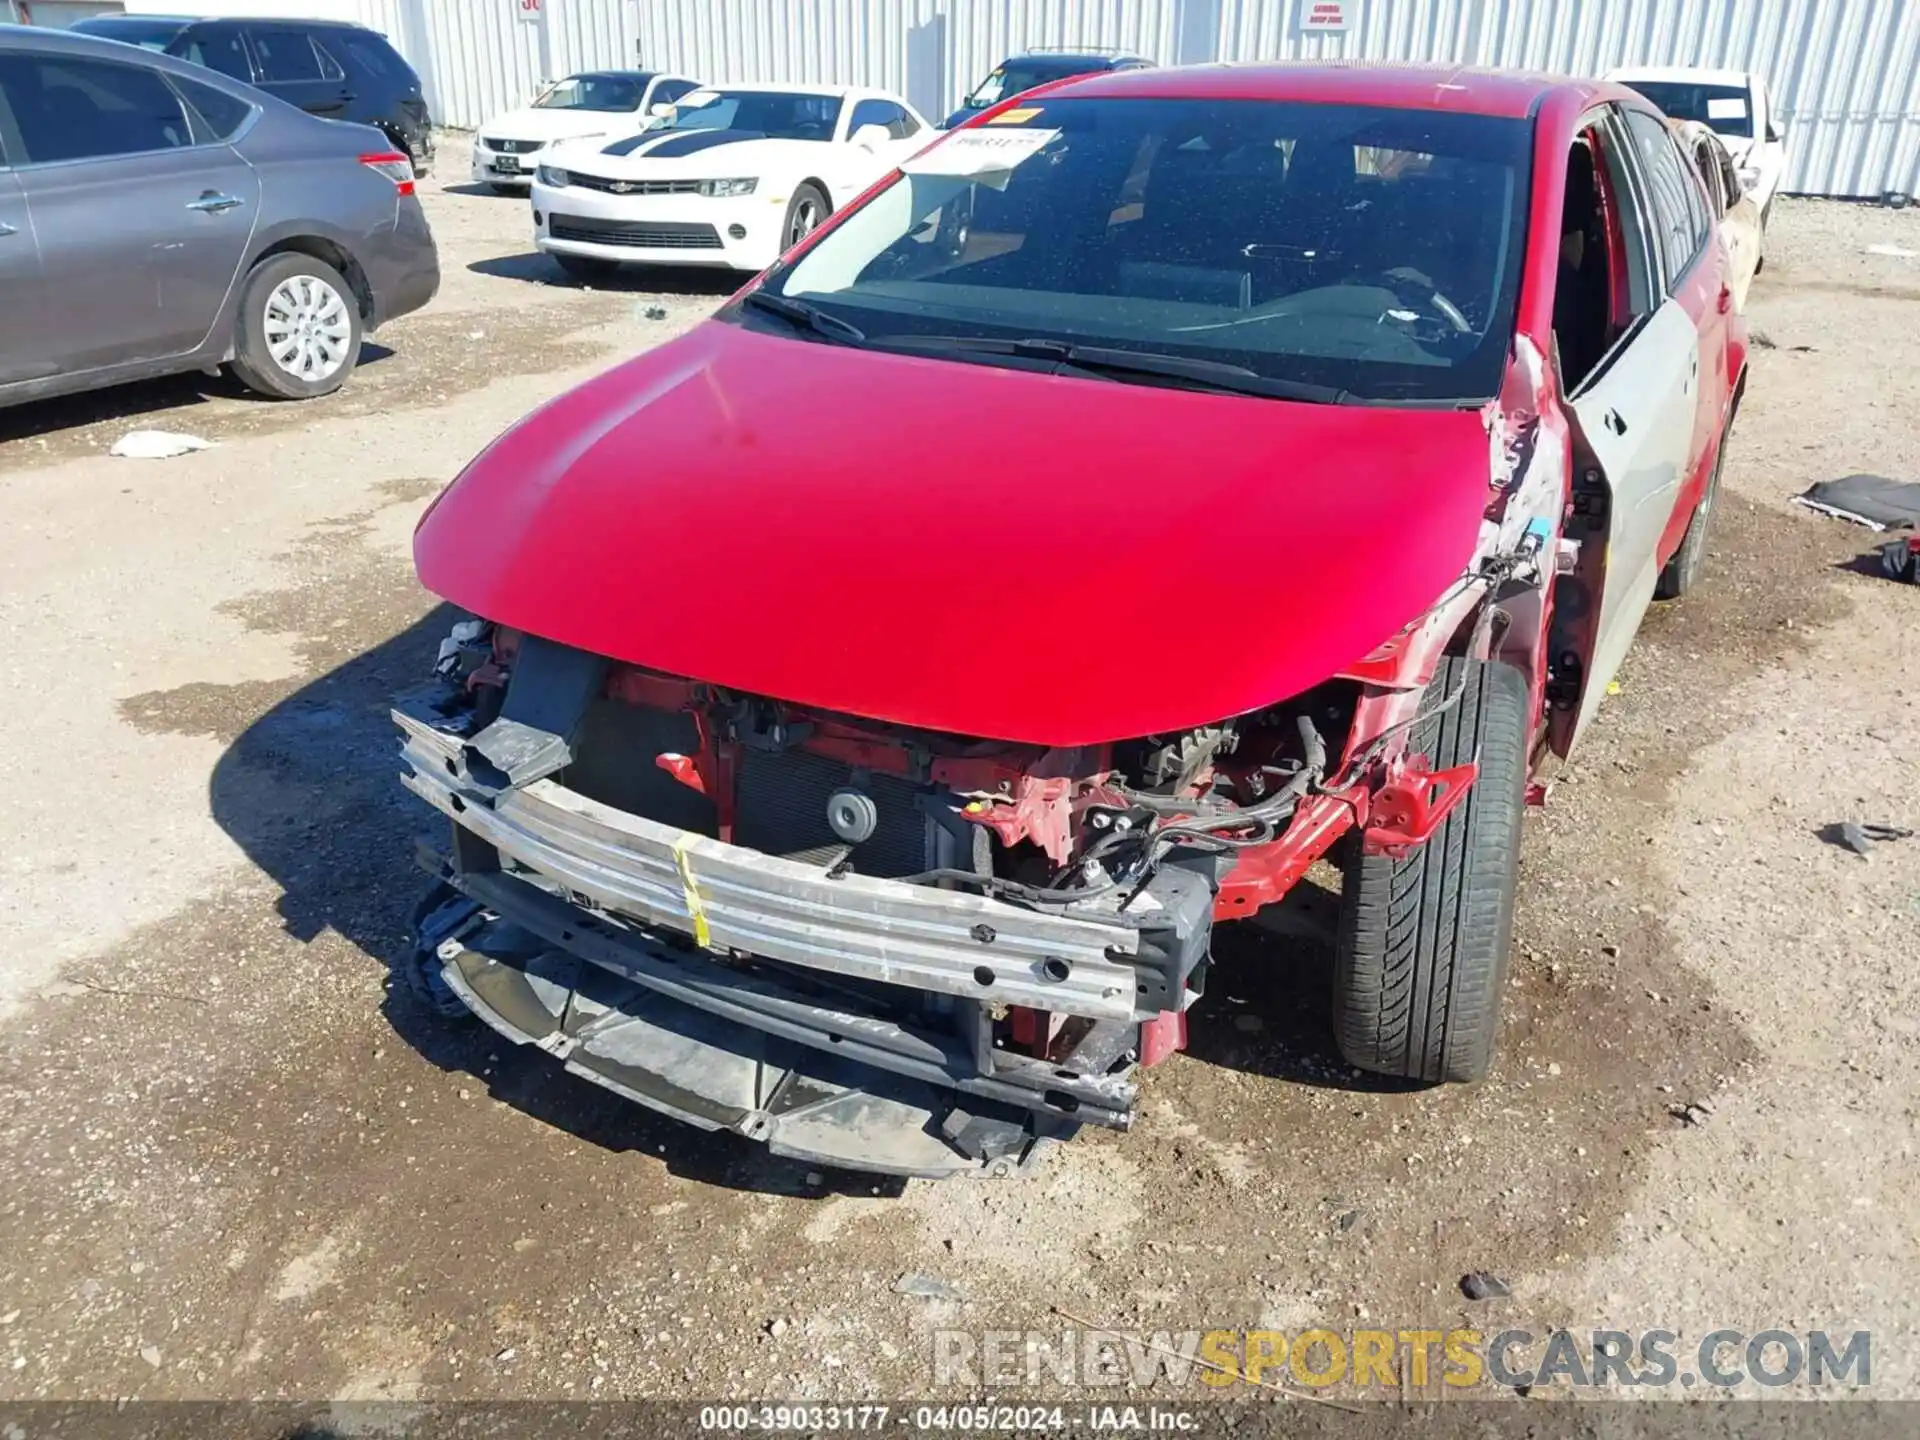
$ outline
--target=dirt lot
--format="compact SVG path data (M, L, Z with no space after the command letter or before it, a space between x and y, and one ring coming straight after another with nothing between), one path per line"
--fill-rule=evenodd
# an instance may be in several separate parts
M1188 1054L1151 1074L1134 1134L1089 1133L1029 1180L888 1187L776 1163L755 1147L659 1121L487 1036L433 1022L386 985L417 883L409 847L438 829L398 788L384 700L421 674L447 619L413 583L406 539L425 500L498 430L548 396L698 320L726 286L650 276L608 293L574 290L528 250L521 204L428 184L447 280L434 306L379 335L378 359L328 402L261 405L221 382L189 379L0 414L0 629L11 637L16 697L0 759L0 1165L0 1397L904 1396L927 1391L934 1327L1059 1330L1050 1303L1130 1328L1576 1326L1873 1331L1872 1394L1919 1397L1920 1229L1912 1191L1920 1084L1920 838L1855 857L1815 833L1848 817L1920 827L1920 593L1850 569L1875 537L1784 504L1810 481L1860 470L1920 477L1920 260L1865 254L1872 242L1920 250L1920 214L1783 201L1753 305L1763 335L1699 593L1653 616L1587 749L1530 826L1517 960L1499 1069L1482 1087L1411 1093L1365 1085L1332 1054L1325 952L1255 930L1231 936ZM167 463L110 459L105 447L135 425L193 430L218 448ZM1482 1268L1512 1284L1511 1298L1467 1303L1455 1281ZM964 1300L894 1294L905 1271L948 1280Z

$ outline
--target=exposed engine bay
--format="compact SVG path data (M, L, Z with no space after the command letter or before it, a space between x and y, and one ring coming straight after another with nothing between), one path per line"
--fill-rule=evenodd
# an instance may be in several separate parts
M937 1126L954 1164L932 1164L915 1142L895 1165L873 1155L873 1116L863 1117L863 1166L923 1174L1025 1160L1040 1141L1087 1122L1123 1128L1132 1116L1132 1070L1183 1047L1185 1011L1205 989L1212 925L1238 854L1274 842L1329 771L1326 735L1345 736L1358 686L1337 680L1272 709L1171 735L1065 749L976 740L824 714L628 666L471 620L442 645L435 685L398 706L413 788L454 820L453 854L429 862L444 883L421 916L427 991L446 1010L457 1000L514 1037L565 1048L564 1027L584 1013L579 992L528 1020L529 996L555 999L556 965L578 977L582 917L620 954L588 961L643 984L645 964L698 965L702 981L799 1004L874 1038L883 1033L933 1061L918 1071L967 1105L909 1104L908 1130ZM607 862L595 822L616 816L659 836L657 897L647 887L654 873ZM705 1121L750 1132L779 1106L756 1090L748 1102L708 1110ZM870 892L884 894L895 909L836 938L837 911L857 912ZM846 1054L851 1037L829 1024L795 1039ZM815 1137L783 1147L829 1163L850 1163ZM788 1090L816 1095L820 1079L782 1061ZM681 1119L699 1085L683 1073L668 1083ZM579 811L585 832L560 835L554 804ZM617 1087L648 1100L629 1063ZM877 1103L865 1084L858 1110Z

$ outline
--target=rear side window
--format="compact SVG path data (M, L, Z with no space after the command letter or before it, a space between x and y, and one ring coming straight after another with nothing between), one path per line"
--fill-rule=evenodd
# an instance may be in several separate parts
M256 27L250 32L262 79L266 83L284 83L326 79L321 57L304 30Z
M382 37L370 31L341 30L325 32L322 42L327 49L340 56L347 68L362 70L382 79L408 86L417 85L417 78L408 64Z
M74 57L13 53L0 55L0 88L12 113L24 153L21 163L37 164L136 154L188 146L194 143L190 123L179 96L154 72L141 67Z
M1669 286L1684 275L1698 252L1705 235L1704 200L1666 125L1645 111L1629 110L1626 116L1629 133L1649 190L1652 210L1651 223Z
M345 79L345 70L340 61L331 54L318 36L310 36L310 43L313 47L319 62L323 79L338 81Z
M190 30L170 47L170 53L247 83L253 82L252 68L239 28L232 26L201 26Z
M255 107L245 101L209 85L175 76L173 82L203 123L206 137L220 141L229 140L241 127Z

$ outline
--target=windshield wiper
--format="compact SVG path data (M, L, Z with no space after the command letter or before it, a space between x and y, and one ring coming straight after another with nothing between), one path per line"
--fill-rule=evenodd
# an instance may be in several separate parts
M807 329L840 343L859 344L866 340L865 333L856 326L829 314L808 303L756 288L741 299L742 305L750 305L786 320L797 327Z
M1355 397L1341 388L1266 376L1237 364L1172 354L1076 344L1038 338L1007 340L968 336L900 335L885 337L888 347L956 351L1055 362L1059 373L1074 372L1118 379L1171 380L1204 390L1328 404L1347 403Z

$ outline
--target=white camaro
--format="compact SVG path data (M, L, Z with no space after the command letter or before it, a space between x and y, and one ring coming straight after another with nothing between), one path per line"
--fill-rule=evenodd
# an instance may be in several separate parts
M765 268L833 212L938 136L921 116L898 95L851 86L740 85L702 88L684 96L658 130L610 143L566 143L543 156L531 194L537 245L575 276L591 275L619 262L698 265L756 272Z
M615 139L629 137L661 122L653 111L698 88L698 80L645 70L611 70L576 73L549 87L528 106L493 117L477 132L472 151L472 179L503 193L525 193L548 146L568 140Z

